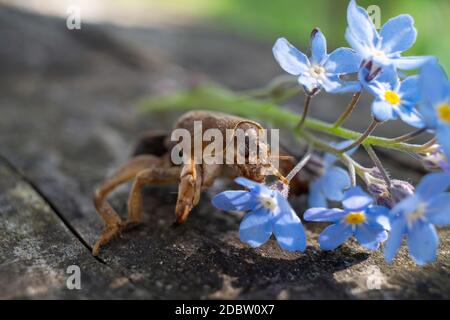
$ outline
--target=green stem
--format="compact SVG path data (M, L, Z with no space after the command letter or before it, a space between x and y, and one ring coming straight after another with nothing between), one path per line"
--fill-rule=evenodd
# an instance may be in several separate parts
M149 99L141 102L141 109L152 112L159 111L167 111L180 110L185 111L198 109L223 112L229 113L256 120L263 121L279 128L286 128L294 131L296 126L300 120L300 116L290 111L281 108L269 102L265 101L250 100L246 97L235 95L231 92L222 88L210 87L205 87L168 96ZM313 131L322 133L346 140L357 140L361 137L361 133L340 127L334 127L334 125L311 117L307 117L304 122L304 129L308 129ZM369 136L364 141L363 145L371 145L406 152L422 154L427 151L427 146L392 141L392 139L374 136Z
M311 144L315 149L323 151L335 155L342 163L348 167L351 178L352 185L356 185L356 174L367 183L367 178L366 176L369 170L353 160L352 158L347 155L342 153L337 149L333 147L328 143L320 139L315 137L307 132L302 132L301 136Z
M314 150L312 145L310 144L308 147L307 151L300 162L292 169L286 177L286 180L290 182L295 176L298 172L302 170L304 166L308 163L312 155Z
M419 129L417 130L392 139L393 142L406 142L411 140L418 136L426 131L426 128L422 128L424 129Z
M259 98L263 99L268 98L272 99L276 103L281 103L298 94L301 92L301 88L298 84L296 77L288 76L283 75L276 78L272 81L266 86L262 88L253 89L240 92L239 95L248 97L249 98Z
M385 182L387 187L390 189L392 184L388 173L384 167L382 163L376 154L372 147L367 145L365 148L369 156L372 160L375 166L377 167Z
M354 94L350 103L347 107L343 114L342 114L334 124L334 126L335 128L339 127L343 124L353 111L355 108L361 96L361 91L358 92Z
M283 109L277 109L275 113L272 109L260 108L253 110L249 108L247 109L239 108L239 105L226 110L228 112L247 117L252 117L269 122L277 126L293 129L299 121L299 116ZM361 133L340 127L335 129L334 125L311 117L305 118L304 127L310 130L323 133L347 140L357 140L361 137ZM373 145L382 147L388 149L392 149L405 152L419 153L423 153L427 150L420 145L397 142L393 142L388 138L373 136L369 136L364 142L365 145ZM224 111L223 109L214 107L213 105L209 105L207 109L211 110Z
M304 124L307 117L312 98L312 96L307 94L305 98L305 102L303 112L301 119L297 125L296 129L300 131L303 127Z
M355 163L351 157L346 154L342 154L343 159L345 162L345 163L347 166L350 177L351 182L351 186L354 187L357 185L356 178L356 172Z
M369 126L361 136L355 142L341 150L344 153L353 149L363 144L366 139L367 139L380 123L380 122L374 119L373 120Z
M297 95L301 92L301 89L297 87L293 87L295 88L290 88L285 90L285 92L281 95L280 96L276 95L271 96L272 101L276 104L281 104L284 102Z
M425 153L430 151L430 149L431 149L435 146L437 142L437 138L435 138L437 137L433 138L424 144L422 146L424 150Z

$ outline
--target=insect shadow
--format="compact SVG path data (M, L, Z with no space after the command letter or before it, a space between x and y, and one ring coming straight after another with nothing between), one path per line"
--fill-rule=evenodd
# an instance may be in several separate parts
M204 297L223 298L240 298L271 299L287 294L289 298L330 299L351 298L350 292L351 284L338 283L334 277L334 273L365 261L369 256L367 252L357 251L345 245L335 251L322 251L311 241L304 253L290 253L282 250L273 238L260 248L254 249L239 241L238 229L241 217L219 211L210 204L208 195L205 195L202 204L194 210L191 219L181 226L164 228L164 246L169 252L164 253L177 258L178 262L170 260L176 264L177 272L180 276L173 280L176 287L186 287L190 289L181 298L200 298ZM320 226L307 224L306 228L317 235ZM170 221L171 216L166 219L158 212L158 218Z

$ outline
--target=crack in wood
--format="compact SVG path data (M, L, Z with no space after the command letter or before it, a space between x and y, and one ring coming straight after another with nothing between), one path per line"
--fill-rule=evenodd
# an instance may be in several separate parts
M41 191L39 187L18 168L11 163L8 158L0 154L0 161L12 171L16 174L36 192L41 198L50 208L69 231L89 252L91 254L93 248L70 223L59 210L45 194ZM128 277L123 271L118 270L112 266L108 265L108 263L100 257L91 255L92 258L109 268L114 272L118 273L123 277L127 279L132 285L136 285L132 278Z
M13 165L7 158L0 154L0 160L10 169L15 173L20 176L20 178L24 180L42 199L52 210L58 217L69 231L79 240L84 247L91 251L92 247L87 243L73 226L69 222L64 216L52 202L40 189L34 182L30 179L18 168ZM102 259L92 256L102 263L107 264Z

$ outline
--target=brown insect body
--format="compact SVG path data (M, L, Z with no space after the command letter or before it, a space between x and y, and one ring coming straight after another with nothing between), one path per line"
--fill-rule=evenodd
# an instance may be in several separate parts
M211 186L217 177L224 175L231 177L242 176L254 181L263 182L266 177L267 170L273 169L270 164L259 163L255 164L246 163L242 164L197 164L193 161L179 165L174 165L170 158L171 151L176 142L170 141L170 137L160 132L148 132L142 136L137 145L132 159L125 164L113 175L104 182L95 192L94 203L97 211L105 223L105 229L93 247L93 254L97 255L101 246L106 244L115 236L124 230L139 223L142 210L142 197L141 190L144 186L153 185L178 184L178 196L175 211L177 224L183 223L187 218L190 212L198 203L200 199L201 191ZM249 129L260 130L262 126L253 121L226 114L204 111L192 111L181 116L175 125L175 129L180 128L188 130L191 136L194 137L194 121L201 121L203 132L209 129L217 129L221 131L223 137L226 137L226 130L239 128L245 131ZM126 221L123 221L107 200L107 195L118 186L129 181L133 181L128 201L128 215ZM281 171L285 173L296 164L292 161L282 161ZM273 173L283 182L284 177L275 169ZM230 142L223 140L224 146ZM207 144L203 143L202 148Z

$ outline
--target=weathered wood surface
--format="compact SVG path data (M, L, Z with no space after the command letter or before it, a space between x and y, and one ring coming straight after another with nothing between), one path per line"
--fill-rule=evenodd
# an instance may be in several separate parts
M128 158L138 134L147 129L168 129L177 114L139 115L133 104L143 94L157 94L174 87L184 87L206 76L237 89L251 88L265 83L280 72L271 56L270 44L253 43L236 37L196 28L153 30L83 25L82 34L66 30L64 21L31 15L2 7L0 11L0 38L21 39L0 50L0 106L0 156L7 160L0 161L0 298L273 298L286 299L351 298L450 298L450 232L443 229L439 261L424 268L415 267L404 248L393 266L385 265L380 252L369 254L352 242L333 252L320 252L316 242L320 226L308 224L309 247L303 255L282 252L273 240L261 248L253 250L239 242L237 233L240 217L215 210L209 202L211 196L225 187L226 181L221 182L203 196L200 206L193 211L186 224L177 228L172 227L176 187L148 188L145 193L145 210L142 224L104 247L98 260L90 255L90 247L101 232L102 224L91 202L93 190L103 179ZM325 97L314 102L313 112L326 120L332 120L350 97ZM68 290L65 286L67 266L79 264L82 274L82 290ZM389 162L393 176L416 181L420 174L393 159ZM128 187L113 193L111 201L120 213L125 214ZM360 120L368 108L362 108L349 125L362 129L365 124ZM402 128L397 125L382 129L390 135L398 134ZM295 205L300 211L305 207L301 198ZM371 289L373 283L380 283L381 289Z
M1 210L0 231L1 236L0 251L0 259L1 299L20 298L137 298L147 293L140 291L130 283L129 279L99 260L93 259L83 242L76 234L65 225L63 221L47 202L28 181L2 160L0 164L0 206ZM72 265L77 265L83 270L81 290L68 290L66 284L67 276L67 268Z

